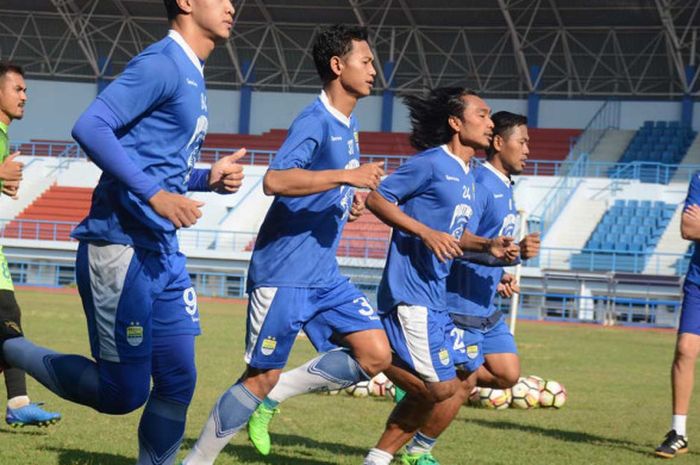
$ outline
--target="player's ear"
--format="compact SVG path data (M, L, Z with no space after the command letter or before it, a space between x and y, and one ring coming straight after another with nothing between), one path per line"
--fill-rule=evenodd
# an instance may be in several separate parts
M498 134L497 134L493 136L493 140L492 144L495 152L501 152L503 148L505 142L502 136Z
M462 123L461 119L455 116L449 116L448 119L448 123L451 128L454 132L459 132L461 128L462 124Z
M342 60L339 56L334 56L332 57L331 57L329 65L331 70L335 75L336 77L340 75L344 67L344 64Z
M181 11L188 14L192 12L192 1L190 0L176 0L176 2L178 6Z

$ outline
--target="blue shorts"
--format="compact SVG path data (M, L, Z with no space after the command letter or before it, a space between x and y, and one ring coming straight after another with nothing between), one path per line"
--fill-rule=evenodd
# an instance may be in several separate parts
M476 371L485 361L485 356L498 353L517 353L517 349L514 338L505 322L505 316L501 320L488 330L482 330L477 328L467 329L456 328L455 344L461 346L464 350L460 353L456 365L463 365L466 370L470 372Z
M248 306L245 362L250 366L261 369L279 369L285 366L292 347L298 333L308 322L312 323L305 328L312 342L319 351L327 351L338 346L331 343L332 336L374 329L382 329L380 319L363 294L346 278L336 284L325 288L269 287L259 287L251 290Z
M151 358L153 336L200 335L199 317L196 294L185 267L186 259L181 253L165 254L121 244L95 243L81 242L78 248L76 263L77 282L87 320L93 358L117 363L124 362L138 363Z
M700 285L691 282L686 279L683 288L683 299L678 333L690 333L700 335Z
M456 377L455 364L456 356L455 351L461 351L454 343L455 327L447 311L438 311L422 306L399 305L381 318L393 351L401 360L407 364L426 382L437 382L448 381Z

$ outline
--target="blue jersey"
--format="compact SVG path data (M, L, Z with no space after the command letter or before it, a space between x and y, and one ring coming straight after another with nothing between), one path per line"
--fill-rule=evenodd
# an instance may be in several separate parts
M483 166L475 170L476 188L476 198L474 204L474 214L468 226L469 231L478 236L489 238L514 235L517 221L517 212L514 202L511 180L487 163ZM490 315L495 309L493 302L498 284L503 274L503 269L499 267L491 267L480 265L463 260L455 260L447 281L447 296L449 312L484 317Z
M352 204L355 188L345 185L319 193L298 197L275 196L259 231L249 267L248 291L260 286L275 287L329 287L341 279L336 257L337 247ZM287 138L279 150L270 166L270 170L284 170L298 168L309 170L326 170L353 169L359 167L359 148L357 122L353 115L348 118L330 105L326 96L323 92L316 100L299 114L290 127Z
M472 215L472 204L474 192L474 178L466 164L448 150L445 145L415 155L381 183L377 192L390 202L397 203L403 212L414 219L435 230L450 234L459 240ZM451 261L441 263L420 238L394 228L392 235L390 247L377 298L379 311L386 314L399 304L424 306L437 311L446 309L445 290L445 279L449 273Z
M172 30L168 37L150 46L131 60L124 72L97 97L98 101L105 104L116 118L116 136L127 155L157 187L173 193L182 194L187 191L189 178L199 154L208 127L206 91L202 64L180 35ZM90 213L73 232L73 237L80 240L126 244L171 254L178 250L175 226L168 220L157 214L142 196L138 196L109 173L104 172L94 192Z
M685 201L684 209L692 205L700 205L700 172L696 172L693 176L690 183L686 200ZM690 262L686 277L687 280L695 284L700 285L700 247L696 244L695 249Z

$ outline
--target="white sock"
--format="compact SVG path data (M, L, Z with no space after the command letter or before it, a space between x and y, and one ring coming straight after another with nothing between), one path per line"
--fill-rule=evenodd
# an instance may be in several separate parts
M350 355L343 351L332 351L321 355L294 369L282 373L277 384L267 396L267 398L279 403L295 396L313 392L336 390L345 387L366 377L361 371Z
M28 396L24 395L25 396L17 396L12 398L8 400L7 405L8 407L12 409L16 409L24 407L30 404L30 399Z
M362 465L390 465L393 458L393 455L385 451L376 448L372 448L367 455Z
M686 427L687 415L672 415L672 424L671 429L675 430L677 434L686 437Z

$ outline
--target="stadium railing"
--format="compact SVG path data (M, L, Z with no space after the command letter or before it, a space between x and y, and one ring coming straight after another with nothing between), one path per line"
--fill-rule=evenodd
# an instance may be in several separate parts
M675 265L679 259L683 258L685 254L664 253L649 251L637 252L600 249L586 249L543 247L540 251L539 257L526 263L527 266L534 266L544 269L567 269L584 271L639 272L661 275L682 275L686 270L679 270Z

